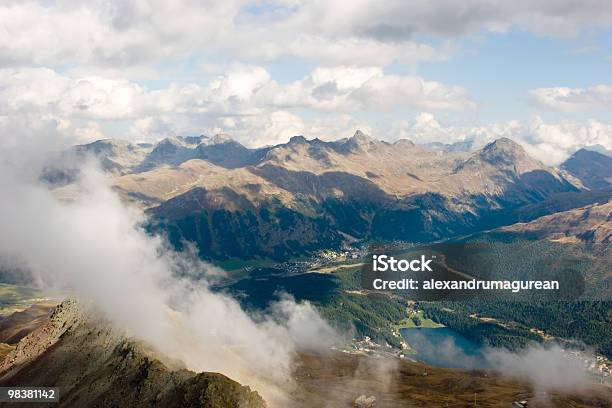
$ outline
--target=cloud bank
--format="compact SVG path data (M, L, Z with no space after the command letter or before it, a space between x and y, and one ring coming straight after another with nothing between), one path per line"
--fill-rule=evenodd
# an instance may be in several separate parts
M502 32L514 27L541 35L558 36L575 35L586 27L612 26L612 11L605 1L589 0L579 2L567 0L507 1L472 0L459 2L450 0L428 1L424 0L412 1L409 8L403 1L388 1L383 8L375 1L279 1L264 2L237 0L203 2L190 0L100 1L61 0L53 2L8 0L0 8L0 60L5 64L78 64L114 66L146 65L156 61L187 56L193 53L230 55L234 58L268 60L291 56L313 60L326 64L386 65L395 61L410 62L445 58L452 52L444 45L435 47L427 44L422 38L431 37L447 40L481 32Z
M0 114L9 117L21 117L36 114L56 120L63 133L79 142L87 142L107 136L143 140L153 140L175 134L199 134L203 131L237 133L237 138L248 145L266 144L285 140L303 131L302 119L292 111L307 109L337 116L369 110L387 111L401 107L460 110L474 108L475 104L461 87L449 86L415 76L390 75L375 67L358 68L352 67L318 68L302 79L288 84L277 83L263 67L239 65L206 83L171 84L164 88L152 90L123 78L95 76L74 76L59 73L48 68L0 69ZM248 134L253 140L241 136Z

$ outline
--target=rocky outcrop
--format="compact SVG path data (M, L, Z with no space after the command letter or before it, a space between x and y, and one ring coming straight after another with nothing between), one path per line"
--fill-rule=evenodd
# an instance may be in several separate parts
M261 408L267 405L256 392L220 374L214 373L196 373L183 369L173 368L145 344L129 338L89 312L85 312L77 302L70 300L58 305L46 324L22 339L14 350L7 355L0 366L0 385L38 386L59 387L61 407L182 407Z

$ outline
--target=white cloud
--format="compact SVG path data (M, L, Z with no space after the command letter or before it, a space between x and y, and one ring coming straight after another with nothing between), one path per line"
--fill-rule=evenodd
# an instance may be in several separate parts
M546 163L555 165L560 163L577 150L586 146L600 145L608 149L612 149L612 124L602 122L592 119L583 123L571 121L565 121L554 124L545 123L542 119L536 117L528 127L523 139L525 141L528 152Z
M352 136L352 132L358 129L366 133L378 137L378 130L372 127L367 121L360 119L348 114L339 114L315 119L308 123L308 127L304 134L311 138L318 138L322 140L337 140L343 138Z
M434 81L429 81L417 76L405 76L384 74L382 69L375 67L351 67L340 66L332 68L318 68L310 75L285 87L273 89L274 93L271 97L277 106L293 106L324 110L358 111L362 110L387 111L404 107L431 109L470 109L475 107L475 103L469 99L465 90L460 87L450 86Z
M426 112L421 112L413 121L403 120L394 122L386 133L391 140L408 139L416 143L422 144L426 143L435 142L452 143L466 139L466 135L454 128L450 127L445 127L440 124L433 114Z
M584 26L612 23L612 9L607 2L588 0L579 2L568 0L519 0L512 2L501 0L494 1L470 0L459 2L452 0L440 0L436 1L416 0L409 3L399 0L386 1L384 8L374 1L349 1L329 3L324 1L302 2L295 14L293 21L310 21L319 32L331 35L353 34L382 41L397 41L419 35L433 35L449 37L482 31L503 31L513 24L523 29L543 34L564 36L575 32Z
M230 133L232 137L246 145L254 147L282 143L286 142L293 136L305 133L305 125L303 119L296 115L286 111L276 111L265 114L253 116L235 117L230 129L222 123L218 123L218 126L208 129L208 133Z
M573 112L582 111L590 109L599 109L612 107L612 85L599 85L588 88L566 88L562 87L544 88L539 88L531 91L532 97L538 104L551 109L562 112Z
M0 58L4 63L23 64L60 64L72 62L112 65L131 65L137 63L156 61L168 57L174 57L185 53L193 47L202 48L205 43L216 43L217 35L222 34L223 27L231 28L233 19L239 11L240 2L232 1L224 2L158 1L94 1L90 2L65 0L50 3L41 1L9 2L0 7Z
M236 65L223 75L204 83L171 84L164 88L151 90L121 77L86 76L82 77L58 73L48 68L0 69L0 115L17 116L37 114L57 120L64 134L71 134L81 142L88 137L129 137L139 140L149 140L174 134L201 134L204 130L223 129L238 134L241 140L250 145L276 143L296 134L317 129L326 120L310 119L311 126L303 123L297 112L306 109L337 117L348 112L387 111L403 107L434 109L466 109L474 106L463 89L412 76L387 75L378 67L350 67L318 68L304 78L289 84L280 84L273 80L264 68L248 65ZM337 129L330 133L337 134Z
M448 87L436 81L427 81L420 77L412 76L407 77L394 75L390 75L383 77L375 77L365 83L353 92L351 96L363 108L375 110L388 110L398 107L412 107L428 109L469 109L477 106L468 97L466 92L463 88L454 86Z
M303 135L309 139L318 138L322 140L335 140L351 136L355 130L359 129L367 133L372 133L376 131L366 121L360 120L348 114L333 114L311 119L304 118L286 111L276 111L265 115L237 117L233 119L230 127L220 121L217 126L205 130L207 134L221 133L228 133L235 139L248 146L261 146L273 144L286 143L292 136Z
M319 61L325 64L334 65L352 64L361 66L378 65L386 65L396 61L404 63L412 63L423 60L433 61L447 59L454 50L452 46L447 46L437 49L429 45L411 41L391 42L384 42L369 38L352 37L332 39L321 36L300 36L288 46L290 51L293 55L309 60Z
M133 117L140 98L144 96L145 90L137 85L124 79L112 79L94 76L90 77L72 78L59 74L47 68L28 68L19 70L13 69L0 70L0 109L5 113L11 113L28 110L40 110L49 114L54 113L61 116L73 116L102 119L117 119Z
M608 2L589 0L579 2L568 0L496 1L468 0L460 2L449 0L430 1L416 0L409 3L398 0L387 1L383 8L377 1L309 1L281 0L263 3L243 0L211 1L176 0L100 1L59 0L52 2L42 0L8 1L0 6L0 61L5 64L41 64L60 65L74 63L112 67L140 65L197 54L218 53L240 59L268 60L290 55L314 60L320 64L385 65L393 61L408 62L445 58L453 51L446 44L438 49L419 39L428 37L445 40L485 31L499 32L514 26L537 33L563 36L575 34L584 27L612 25L612 8Z
M87 143L93 140L99 140L104 138L105 136L98 123L93 121L89 121L83 127L77 128L74 131L75 138L77 143Z

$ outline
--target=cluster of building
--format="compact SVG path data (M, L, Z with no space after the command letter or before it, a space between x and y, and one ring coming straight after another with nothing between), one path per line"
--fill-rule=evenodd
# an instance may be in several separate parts
M341 262L360 259L367 255L367 248L346 247L341 250L333 250L329 249L318 251L313 258L320 262L326 263L335 262Z
M277 264L273 266L276 269L280 269L291 274L303 273L313 269L319 267L339 262L344 262L354 260L358 260L365 257L368 252L366 248L347 247L347 248L340 250L327 249L318 251L308 259L303 261L291 261Z
M589 356L582 352L577 350L568 350L566 352L580 359L583 363L588 372L596 377L600 383L604 384L604 383L608 384L612 382L612 362L604 356L599 355Z
M348 346L340 351L351 354L356 354L376 356L378 357L382 356L389 357L401 357L401 352L394 348L389 345L382 345L375 342L371 340L370 336L364 336L364 338L360 340L354 339Z

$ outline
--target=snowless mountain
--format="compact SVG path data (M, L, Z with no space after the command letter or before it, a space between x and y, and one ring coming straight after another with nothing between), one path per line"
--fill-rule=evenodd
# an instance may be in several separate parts
M602 189L612 186L612 157L592 150L580 149L564 162L560 167L581 182L583 186L589 189Z

